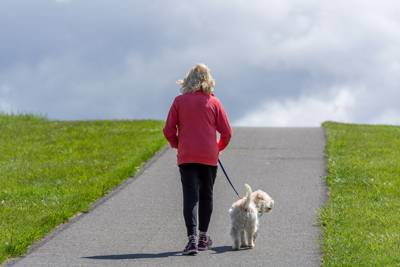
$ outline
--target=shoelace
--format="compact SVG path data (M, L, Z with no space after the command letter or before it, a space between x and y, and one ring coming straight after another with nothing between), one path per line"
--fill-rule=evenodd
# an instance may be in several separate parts
M189 241L188 244L192 243L196 243L196 238L194 235L193 237L189 237Z
M195 247L196 245L196 244L195 240L189 240L189 241L186 246L185 249L185 250L189 250L190 247Z
M201 242L208 243L209 242L209 238L206 236L199 236L199 242Z

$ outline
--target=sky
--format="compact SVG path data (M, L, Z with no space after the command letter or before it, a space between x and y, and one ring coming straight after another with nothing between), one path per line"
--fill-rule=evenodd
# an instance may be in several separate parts
M165 119L172 101L180 93L176 81L183 78L196 63L204 63L209 66L216 81L215 94L221 101L232 124L238 126L316 126L327 120L345 122L383 124L400 124L400 0L367 1L363 0L341 0L331 1L309 0L194 0L188 1L170 0L0 0L0 113L32 113L46 116L50 119L70 120L93 119Z

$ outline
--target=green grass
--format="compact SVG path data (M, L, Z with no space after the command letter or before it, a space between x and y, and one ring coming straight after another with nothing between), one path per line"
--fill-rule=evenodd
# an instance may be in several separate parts
M326 151L328 158L328 171L327 182L329 189L329 200L319 217L323 232L323 266L400 266L400 127L341 124L328 122L323 124L327 132L327 142Z
M50 121L45 118L31 115L10 115L0 114L0 263L11 257L23 254L31 243L41 238L59 224L67 221L70 217L79 212L87 212L92 202L104 195L126 178L135 174L142 165L148 159L165 144L161 129L163 121Z

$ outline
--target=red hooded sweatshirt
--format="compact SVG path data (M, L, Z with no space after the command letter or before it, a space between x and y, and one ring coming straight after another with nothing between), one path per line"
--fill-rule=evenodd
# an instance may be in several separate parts
M199 90L194 92L184 94L176 97L170 109L164 129L164 135L172 147L178 149L177 158L178 165L185 163L199 163L213 166L217 166L219 151L222 151L228 144L231 138L232 132L227 116L219 99L212 94L208 95ZM220 134L220 138L218 142L216 134L217 130Z

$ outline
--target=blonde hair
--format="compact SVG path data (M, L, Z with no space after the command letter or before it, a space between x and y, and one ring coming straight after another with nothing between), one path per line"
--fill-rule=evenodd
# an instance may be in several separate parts
M204 64L198 64L192 68L189 72L184 80L178 80L177 83L181 87L180 90L182 94L193 92L201 89L205 93L210 94L214 92L215 82L212 76L209 68Z

